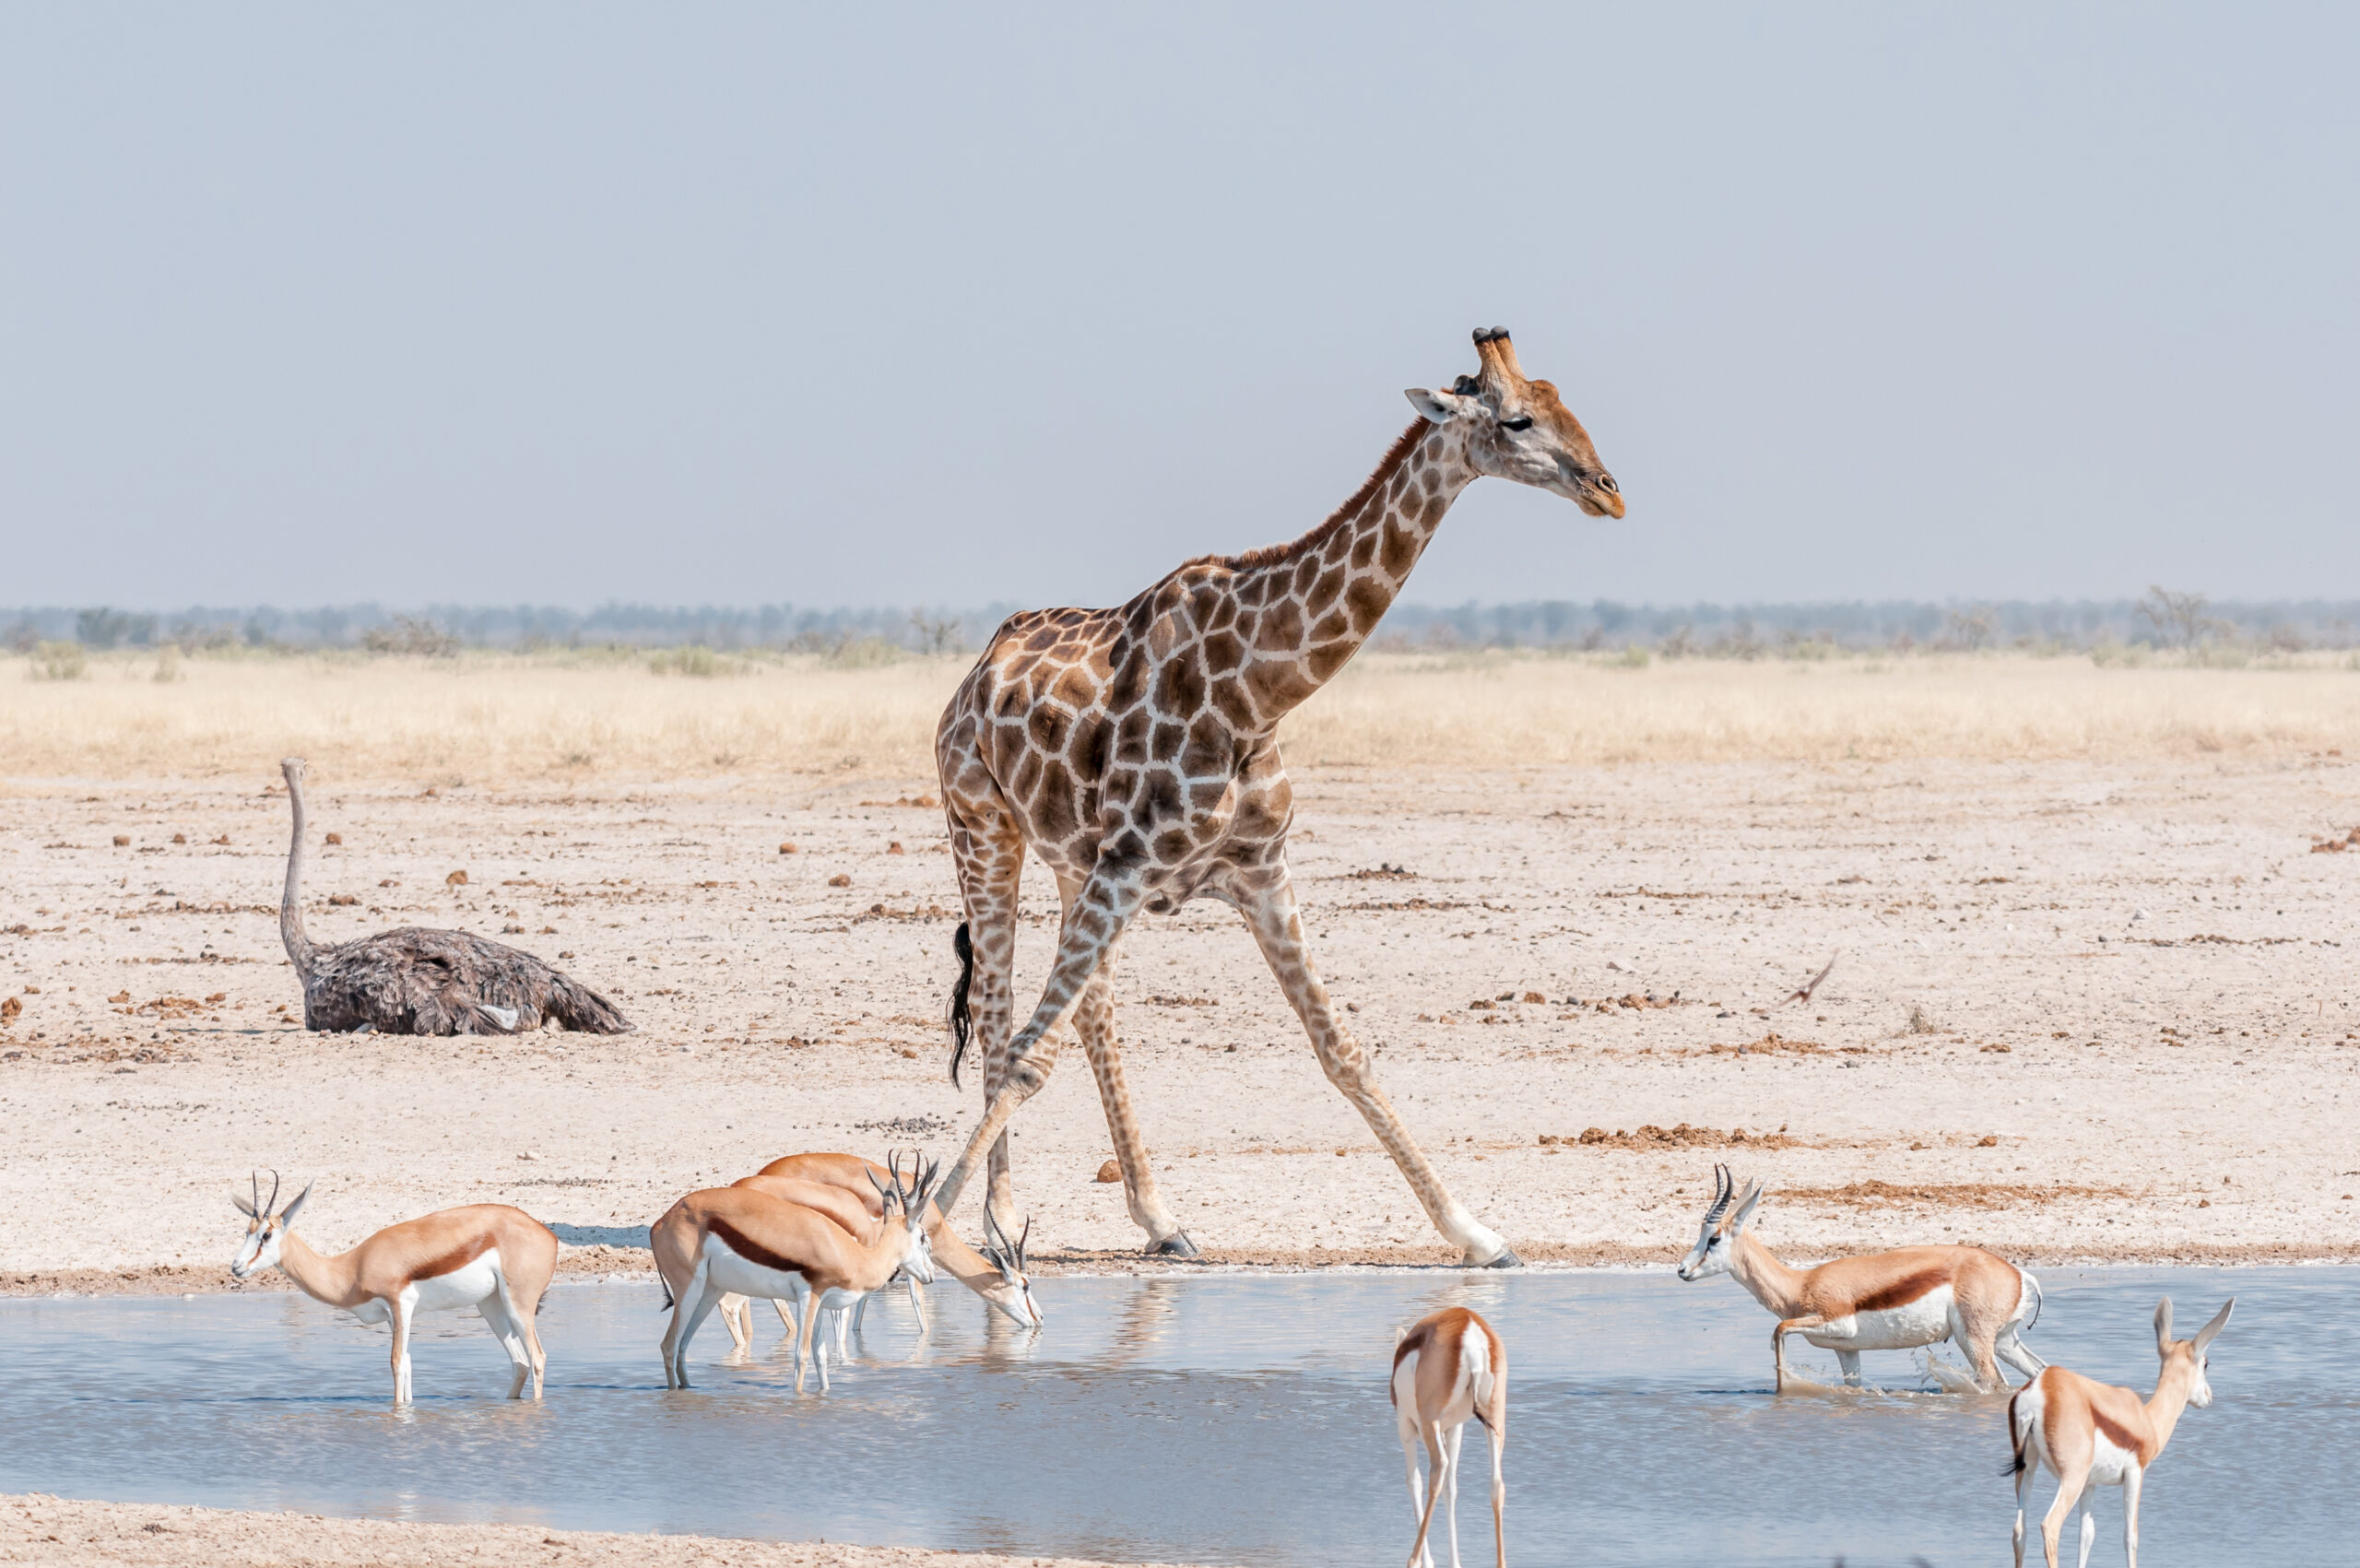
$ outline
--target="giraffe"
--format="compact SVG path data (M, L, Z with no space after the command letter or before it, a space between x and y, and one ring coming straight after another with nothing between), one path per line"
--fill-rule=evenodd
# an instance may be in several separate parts
M988 1150L988 1208L1005 1227L1012 1216L1007 1125L1015 1110L1048 1080L1069 1013L1101 1092L1132 1218L1148 1235L1147 1253L1193 1257L1198 1250L1158 1190L1123 1076L1111 992L1119 938L1139 912L1166 914L1202 895L1240 912L1331 1081L1363 1116L1436 1227L1474 1265L1516 1267L1514 1251L1452 1197L1382 1091L1368 1057L1340 1020L1309 952L1284 854L1292 798L1274 735L1281 718L1340 671L1395 600L1454 499L1480 476L1497 476L1566 498L1590 516L1623 517L1626 503L1586 432L1548 382L1525 379L1504 327L1475 332L1480 374L1457 377L1450 390L1409 389L1417 417L1363 486L1323 523L1290 544L1188 561L1119 608L1026 611L1004 622L944 711L936 754L965 919L954 940L962 969L950 1000L953 1083L971 1042L981 1056L986 1111L936 1195L946 1216ZM1056 958L1035 1009L1011 1039L1011 980L1021 867L1030 847L1056 880L1063 914Z

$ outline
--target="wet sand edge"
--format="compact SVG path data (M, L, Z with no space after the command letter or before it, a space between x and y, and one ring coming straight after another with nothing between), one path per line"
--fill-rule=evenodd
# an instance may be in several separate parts
M1209 1249L1197 1260L1150 1258L1131 1253L1063 1252L1032 1260L1038 1276L1165 1276L1194 1273L1296 1273L1376 1268L1457 1271L1464 1267L1447 1247L1435 1246L1368 1249ZM295 1287L278 1272L243 1282L231 1279L224 1264L201 1266L162 1265L117 1270L93 1268L0 1274L0 1297L136 1296L285 1292ZM2002 1255L2024 1267L2214 1267L2360 1264L2360 1246L2320 1250L2277 1244L2164 1244L2103 1248L2010 1250ZM1523 1260L1555 1271L1571 1268L1670 1268L1677 1254L1615 1244L1517 1244ZM653 1282L654 1271L646 1250L601 1245L564 1249L556 1270L560 1279L609 1279ZM1822 1259L1798 1256L1788 1261L1806 1267Z
M0 1561L68 1564L201 1564L207 1568L303 1568L368 1564L375 1568L420 1568L456 1562L488 1565L626 1562L655 1568L725 1562L738 1568L1082 1568L1081 1561L816 1542L775 1542L698 1536L575 1531L525 1525L411 1523L281 1512L248 1512L172 1505L79 1501L38 1494L0 1495Z

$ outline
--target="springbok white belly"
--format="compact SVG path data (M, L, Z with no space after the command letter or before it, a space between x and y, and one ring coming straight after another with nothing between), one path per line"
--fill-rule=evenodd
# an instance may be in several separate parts
M1804 1339L1817 1348L1850 1350L1912 1349L1949 1338L1953 1294L1951 1285L1941 1285L1910 1303L1887 1309L1861 1312L1833 1321L1821 1327L1800 1331Z
M2119 1486L2124 1484L2129 1474L2139 1468L2136 1454L2111 1442L2102 1430L2094 1434L2094 1454L2088 1482L2094 1485Z
M494 1247L452 1273L414 1280L403 1293L407 1298L411 1313L459 1310L477 1306L500 1290L502 1272L500 1252ZM354 1317L363 1323L374 1325L386 1323L391 1315L389 1303L382 1298L372 1298L351 1309Z
M721 1291L773 1300L796 1301L808 1291L808 1284L799 1271L775 1269L742 1256L717 1234L707 1232L702 1251L709 1284Z

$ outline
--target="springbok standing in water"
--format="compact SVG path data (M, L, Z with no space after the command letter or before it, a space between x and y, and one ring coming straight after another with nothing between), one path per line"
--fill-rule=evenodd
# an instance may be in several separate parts
M874 1215L852 1192L835 1185L794 1178L756 1175L740 1179L730 1185L757 1191L824 1213L864 1245L875 1244L882 1233L882 1209ZM743 1350L751 1341L751 1316L749 1298L734 1292L723 1295L715 1309L737 1350ZM799 1334L799 1315L809 1308L808 1291L791 1300L778 1297L773 1303L784 1326L791 1335ZM849 1322L848 1314L838 1311L832 1329L839 1362L849 1359L844 1335ZM831 1332L824 1327L815 1333L823 1364ZM857 1301L865 1307L868 1296L863 1294Z
M931 1258L938 1269L946 1270L991 1306L1024 1328L1040 1328L1044 1317L1031 1291L1026 1256L1030 1221L1013 1242L988 1215L985 1222L985 1244L981 1252L967 1244L942 1218L938 1203L925 1207ZM756 1174L761 1178L787 1178L832 1185L852 1196L873 1218L882 1214L878 1179L890 1176L886 1167L849 1153L812 1152L782 1157L768 1163ZM854 1315L855 1328L867 1298L863 1297ZM910 1286L914 1308L917 1306L917 1290L914 1280Z
M1497 1334L1482 1317L1467 1308L1447 1308L1422 1318L1401 1336L1395 1348L1389 1392L1405 1456L1410 1498L1418 1529L1408 1568L1433 1568L1434 1558L1427 1544L1434 1502L1447 1491L1451 1566L1459 1568L1455 1506L1464 1424L1471 1418L1484 1425L1490 1442L1497 1568L1504 1568L1503 1457L1506 1401L1504 1349ZM1417 1455L1422 1444L1429 1458L1422 1489Z
M538 1303L554 1272L559 1243L551 1231L519 1209L504 1205L474 1205L444 1209L380 1230L346 1253L324 1257L291 1232L292 1220L313 1189L311 1184L274 1215L279 1182L275 1173L273 1193L264 1199L254 1178L251 1195L232 1195L232 1202L250 1222L230 1270L240 1280L277 1266L310 1296L371 1324L391 1322L395 1403L408 1404L413 1395L408 1338L417 1313L477 1308L512 1361L513 1375L509 1397L519 1397L529 1376L535 1399L541 1397L546 1358L534 1325Z
M2125 1548L2130 1568L2137 1568L2139 1507L2144 1473L2167 1444L2185 1406L2207 1407L2211 1402L2206 1350L2232 1315L2234 1297L2189 1341L2171 1338L2172 1303L2164 1297L2154 1319L2161 1368L2154 1395L2143 1402L2131 1389L2104 1385L2060 1367L2048 1367L2009 1401L2009 1424L2018 1504L2012 1536L2015 1568L2024 1568L2025 1504L2035 1475L2043 1468L2059 1477L2059 1491L2041 1526L2047 1568L2059 1568L2061 1528L2078 1499L2082 1503L2079 1563L2087 1568L2096 1531L2087 1489L2093 1486L2121 1485L2125 1494Z
M1951 1340L1969 1360L1978 1385L1987 1390L2006 1387L1993 1356L2031 1378L2047 1365L2021 1344L2020 1333L2036 1320L2041 1291L2032 1276L1986 1250L1960 1245L1920 1246L1830 1261L1806 1271L1787 1267L1746 1230L1765 1189L1756 1179L1730 1215L1735 1185L1726 1166L1716 1166L1717 1194L1702 1222L1697 1242L1679 1264L1679 1278L1691 1282L1727 1271L1780 1320L1772 1334L1776 1386L1783 1393L1788 1380L1783 1340L1792 1331L1815 1347L1835 1350L1846 1384L1858 1385L1862 1350L1911 1349Z
M705 1189L684 1197L651 1227L651 1246L674 1315L660 1345L669 1387L686 1388L686 1349L695 1331L726 1293L789 1300L809 1292L798 1337L796 1390L801 1392L808 1366L813 1328L832 1292L848 1297L882 1287L903 1267L923 1284L934 1278L924 1220L936 1170L914 1168L912 1186L893 1169L891 1187L879 1183L886 1220L877 1240L864 1244L827 1214L745 1186ZM820 1386L829 1387L823 1357Z

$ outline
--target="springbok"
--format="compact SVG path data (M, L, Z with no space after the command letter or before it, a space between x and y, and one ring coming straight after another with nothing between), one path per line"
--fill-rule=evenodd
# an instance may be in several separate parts
M828 1216L863 1244L873 1244L882 1232L882 1213L874 1214L847 1188L796 1178L756 1174L731 1184L814 1208ZM732 1292L722 1296L715 1308L737 1350L743 1350L751 1341L751 1315L749 1297ZM806 1309L807 1291L791 1302L784 1297L773 1302L782 1322L790 1334L799 1333L799 1314ZM844 1334L851 1318L841 1310L835 1312L835 1340L839 1362L849 1358ZM828 1336L821 1332L818 1337L823 1357ZM857 1303L864 1308L868 1298L864 1294ZM914 1302L916 1286L912 1282L911 1289Z
M2043 1467L2059 1478L2059 1491L2041 1526L2047 1568L2058 1568L2062 1524L2078 1500L2083 1503L2079 1562L2086 1568L2096 1532L2087 1489L2092 1486L2121 1485L2125 1495L2124 1539L2129 1568L2137 1568L2139 1503L2145 1472L2167 1444L2185 1406L2207 1407L2211 1402L2206 1349L2230 1319L2234 1297L2189 1341L2171 1338L2173 1305L2167 1296L2160 1302L2154 1321L2161 1368L2154 1395L2142 1402L2132 1389L2101 1384L2061 1367L2048 1367L2010 1400L2009 1420L2017 1505L2012 1539L2016 1568L2024 1568L2024 1510L2032 1481Z
M1765 1189L1759 1180L1752 1182L1733 1215L1729 1213L1736 1188L1726 1166L1716 1166L1717 1194L1702 1222L1697 1242L1679 1264L1679 1278L1691 1282L1727 1271L1779 1320L1772 1335L1777 1390L1784 1393L1788 1376L1783 1350L1786 1335L1798 1332L1812 1346L1835 1350L1846 1384L1860 1384L1860 1351L1908 1349L1951 1341L1969 1359L1978 1385L1988 1390L2007 1386L1994 1355L2031 1379L2047 1365L2021 1342L2020 1334L2037 1320L2041 1291L2031 1274L1980 1248L1959 1245L1918 1246L1833 1260L1805 1271L1787 1267L1746 1230Z
M1029 1220L1020 1239L1011 1244L993 1220L985 1222L985 1246L981 1252L967 1244L945 1220L938 1205L930 1203L925 1208L932 1260L996 1309L1023 1327L1038 1328L1044 1319L1031 1291L1023 1242L1029 1238ZM874 1184L886 1169L859 1156L847 1153L808 1153L784 1157L765 1165L758 1174L766 1177L792 1177L835 1185L854 1194L874 1214L881 1212Z
M798 1335L796 1390L802 1391L808 1365L813 1326L833 1291L849 1296L880 1288L903 1267L920 1282L931 1282L932 1269L924 1220L925 1206L938 1171L914 1169L912 1185L905 1186L896 1168L891 1166L891 1186L878 1185L884 1199L885 1224L876 1240L865 1244L823 1212L743 1186L707 1189L685 1196L651 1227L651 1245L673 1315L661 1345L668 1387L686 1388L686 1350L694 1332L726 1292L775 1299L810 1293ZM829 1387L824 1355L821 1365L821 1389Z
M1434 1501L1447 1491L1451 1568L1459 1568L1456 1504L1464 1423L1471 1417L1485 1427L1490 1444L1497 1568L1504 1568L1503 1457L1506 1400L1504 1346L1483 1317L1467 1308L1447 1308L1423 1317L1399 1337L1395 1347L1389 1390L1404 1455L1417 1533L1408 1568L1434 1568L1428 1539ZM1426 1480L1422 1490L1417 1455L1422 1443L1428 1457Z
M382 1229L345 1253L324 1257L291 1232L291 1225L315 1182L274 1214L279 1184L275 1173L273 1193L266 1199L254 1177L251 1196L232 1194L232 1202L250 1222L230 1270L240 1280L276 1266L314 1300L348 1311L365 1324L391 1322L391 1361L395 1405L412 1401L412 1371L407 1341L418 1313L477 1308L506 1352L514 1370L509 1397L520 1397L528 1376L536 1400L542 1393L546 1358L534 1324L539 1302L554 1272L559 1244L552 1232L517 1208L489 1204L447 1208Z

